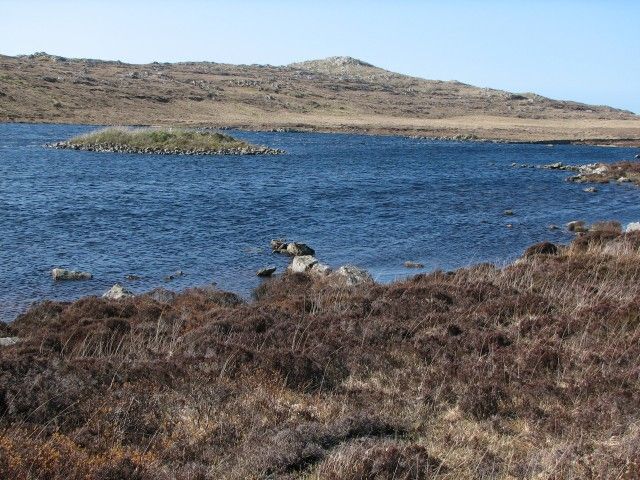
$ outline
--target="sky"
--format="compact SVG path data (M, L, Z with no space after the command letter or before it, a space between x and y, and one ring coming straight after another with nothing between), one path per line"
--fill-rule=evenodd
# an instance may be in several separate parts
M280 0L260 1L149 0L107 1L83 0L0 0L0 54L13 55L44 51L62 56L119 60L134 63L188 61L202 60L229 63L282 65L297 61L340 55L352 56L389 70L430 79L455 80L483 87L499 88L515 92L533 92L554 98L609 105L640 113L640 0L575 0L395 1L326 0L321 2Z

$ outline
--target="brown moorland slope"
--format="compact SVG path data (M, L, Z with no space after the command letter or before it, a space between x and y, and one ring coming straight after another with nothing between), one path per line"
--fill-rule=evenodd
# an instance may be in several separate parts
M502 269L486 264L451 272L436 272L393 284L338 287L299 273L266 282L249 304L226 292L194 289L175 296L164 293L116 301L90 297L71 303L44 302L9 325L0 326L0 335L18 335L20 343L0 349L0 477L16 479L188 479L249 478L366 479L639 478L640 467L640 233L619 234L619 226L605 224L605 228L578 236L570 247L557 249L549 244L533 248L519 261Z
M282 66L217 64L209 62L135 65L112 61L66 58L42 53L18 57L0 56L0 121L135 125L188 125L261 129L290 129L384 133L438 137L461 137L516 141L564 141L640 145L640 117L629 112L608 107L554 100L530 93L515 94L504 91L476 87L458 82L429 80L393 73L349 57L337 57Z

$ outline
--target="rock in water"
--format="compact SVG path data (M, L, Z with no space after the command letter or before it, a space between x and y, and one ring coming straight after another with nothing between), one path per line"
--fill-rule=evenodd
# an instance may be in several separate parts
M167 281L165 282L171 281L177 278L184 276L185 274L183 271L179 270L172 274L165 276L164 280Z
M87 272L76 271L59 268L55 268L51 271L52 277L55 281L76 280L88 280L92 279L92 274Z
M274 239L270 241L270 245L273 252L280 253L282 253L286 251L287 247L288 244L286 240L282 239Z
M589 230L586 226L584 221L573 221L566 224L567 229L571 232L574 232L578 233L582 232L586 232Z
M556 170L563 169L564 166L562 162L558 162L554 163L545 165L544 164L542 168Z
M373 278L368 271L353 265L343 265L336 272L332 274L333 276L338 282L343 283L348 286L353 286L370 283L374 282Z
M135 295L130 291L126 289L120 284L116 283L110 290L103 294L103 298L115 300L119 300L125 298L133 298Z
M267 267L257 271L257 276L260 277L268 277L272 276L275 272L277 268L275 267Z
M627 233L633 232L640 231L640 222L631 222L626 226L625 231Z
M311 256L315 255L315 250L303 243L292 242L287 245L286 249L287 253L293 256Z
M318 263L317 259L311 255L304 255L302 256L297 256L293 258L292 262L288 268L289 271L293 273L305 273Z
M594 193L598 192L597 188L593 187L586 187L588 188L584 188L583 191L589 193Z
M417 262L410 261L406 261L405 260L404 265L406 268L410 268L419 269L424 268L424 264Z
M558 252L558 247L554 244L550 242L543 242L533 245L526 249L523 256L526 257L530 257L536 255L556 255Z

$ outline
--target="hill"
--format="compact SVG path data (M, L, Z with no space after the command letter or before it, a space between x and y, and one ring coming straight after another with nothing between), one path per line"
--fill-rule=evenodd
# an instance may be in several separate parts
M640 144L640 118L630 112L609 107L555 100L531 93L515 93L473 86L453 81L427 80L391 72L350 57L333 57L281 66L259 65L234 65L206 62L134 64L88 59L69 59L44 53L18 57L0 56L0 121L143 125L187 125L265 129L290 129L384 133L438 137L459 136L514 141L583 141L593 143Z

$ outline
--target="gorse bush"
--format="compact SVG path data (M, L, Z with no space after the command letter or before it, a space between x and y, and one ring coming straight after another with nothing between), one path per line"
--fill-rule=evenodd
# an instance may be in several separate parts
M569 247L531 249L524 258L502 269L485 264L452 272L436 272L391 284L344 288L298 273L264 282L251 303L217 290L195 289L174 295L161 291L117 302L89 296L74 303L43 302L0 331L22 338L18 344L0 349L0 478L78 479L83 478L195 479L220 478L416 479L563 478L638 478L640 451L640 236L608 228L579 236Z

